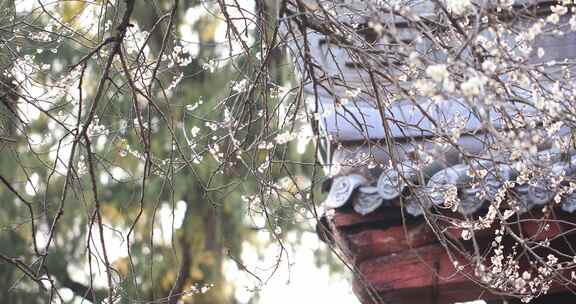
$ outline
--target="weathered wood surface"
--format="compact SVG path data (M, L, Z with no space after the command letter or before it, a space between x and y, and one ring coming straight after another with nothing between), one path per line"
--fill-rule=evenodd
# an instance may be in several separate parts
M385 303L403 304L408 303L419 303L423 304L432 303L442 304L475 299L487 299L485 292L465 276L467 268L463 271L457 271L443 248L438 244L433 244L403 252L360 262L358 268L363 278L356 278L353 288L363 303L378 303L378 299ZM367 283L380 298L372 297L370 291L366 287ZM494 296L490 298L498 298Z
M357 272L353 287L355 292L364 304L382 303L397 304L441 304L462 301L500 299L500 295L492 294L474 282L473 267L467 264L466 259L461 256L449 256L443 246L438 242L437 237L422 220L418 221L413 219L405 225L400 225L401 216L397 210L380 210L362 217L350 210L338 211L328 217L328 226L334 238L336 246L340 248ZM576 216L561 212L544 215L536 211L519 219L514 227L514 231L526 239L534 241L552 240L553 247L557 250L569 249L570 243L576 243L576 236L573 231L576 220ZM478 243L481 248L489 248L495 229L487 229L476 234ZM462 242L460 229L445 229L445 234L448 238ZM563 292L563 287L556 284L550 293ZM458 262L460 269L456 269L454 261Z
M407 227L399 226L394 226L383 229L373 229L365 230L345 236L349 250L354 253L356 261L360 261L378 256L383 256L403 252L413 248L417 248L436 242L436 237L426 224L418 224L420 225Z
M374 212L365 215L361 215L355 212L351 209L347 210L338 210L331 216L331 220L336 228L342 229L349 228L360 225L372 225L376 224L383 225L390 225L401 222L402 216L400 213L400 209L395 207L389 208L380 208Z
M356 266L361 275L356 276L353 285L353 289L363 304L449 304L479 299L488 300L503 299L501 295L493 294L474 281L473 268L466 264L466 260L458 256L449 257L444 248L438 244L432 244L392 254L358 262ZM566 292L565 287L554 283L549 294ZM457 269L453 261L457 261L462 268ZM565 271L564 275L570 275Z

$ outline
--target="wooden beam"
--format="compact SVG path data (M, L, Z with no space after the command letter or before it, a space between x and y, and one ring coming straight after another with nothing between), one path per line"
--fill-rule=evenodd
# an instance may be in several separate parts
M347 235L344 237L349 251L353 253L356 261L360 261L371 258L393 254L435 243L437 240L434 234L425 223L405 227L401 226L396 226L380 229L368 229L360 232Z
M477 299L491 299L499 297L489 294L472 281L466 277L471 271L470 267L465 266L463 258L458 260L465 267L458 271L440 244L434 244L403 252L360 262L358 266L361 276L356 276L354 284L354 290L364 304L379 303L374 298L378 297L385 303L400 304L444 304ZM370 291L374 291L378 294L371 296Z

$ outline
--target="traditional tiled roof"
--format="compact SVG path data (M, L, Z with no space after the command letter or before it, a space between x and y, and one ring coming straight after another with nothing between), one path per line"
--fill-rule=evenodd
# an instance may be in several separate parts
M495 200L499 199L505 202L504 207L523 213L537 207L541 207L549 203L559 204L561 209L568 212L576 212L576 193L571 192L576 185L573 181L576 173L576 155L564 155L551 149L537 153L533 160L538 163L538 175L531 177L522 176L517 169L521 165L512 162L493 160L472 160L468 163L464 162L456 162L450 163L434 161L424 165L412 160L402 161L389 168L381 169L377 168L368 170L361 168L351 169L348 173L335 176L332 180L324 206L329 209L333 209L351 205L356 212L364 215L372 212L382 206L402 206L410 215L419 216L427 209L437 208L452 209L464 215L471 215Z
M497 106L481 106L457 96L432 99L424 96L396 98L384 106L378 98L363 60L353 51L355 47L380 51L391 56L404 51L389 48L396 44L384 35L374 39L365 36L360 26L379 23L417 54L427 54L440 63L447 60L445 55L434 53L438 52L417 28L420 23L435 20L440 16L438 3L426 0L398 1L401 6L395 7L391 4L379 6L371 1L345 0L305 0L308 26L306 37L293 36L294 40L290 46L303 80L307 80L311 74L318 73L316 81L304 81L303 86L304 92L315 97L314 102L307 105L309 111L318 117L318 133L326 145L325 161L327 166L347 162L354 158L346 149L363 150L369 154L377 153L381 156L369 155L375 163L350 166L332 178L332 184L324 204L329 209L351 206L358 214L369 214L381 206L399 206L415 217L434 208L449 208L464 215L474 214L497 199L503 201L502 208L510 208L521 213L549 203L556 203L565 211L572 212L576 211L576 194L572 193L572 177L576 163L575 156L565 151L554 150L549 142L547 147L535 147L537 155L516 157L504 144L493 148L492 143L503 140L493 134L509 129L520 130L525 129L539 135L542 113L530 101L533 97L526 88L509 87L512 98L504 100ZM567 30L563 36L546 35L534 39L533 49L543 48L547 51L541 56L531 56L527 63L549 62L573 59L576 33ZM509 24L514 28L528 28L537 22L531 14L549 14L547 8L553 2L538 0L517 0L512 2L516 9L525 11L526 15ZM401 82L396 66L374 62L380 71L395 81L382 77L376 86L394 96L397 91L415 84L409 81ZM334 41L337 34L326 28L316 26L312 19L320 23L326 17L325 10L332 12L330 16L345 24L357 24L359 35L349 35L348 42ZM435 138L450 137L453 130L458 130L461 136L449 143L461 149L445 157L439 157L438 153L423 158L411 156L418 150L430 150ZM303 57L298 55L304 43L308 44L311 61L318 70L304 68ZM473 2L484 9L494 9L499 5L497 1L483 0ZM518 34L512 31L501 38L514 44ZM556 137L569 137L569 126L557 131ZM565 28L570 15L561 16L560 28ZM554 83L543 78L539 83L545 89ZM476 34L488 40L492 39L488 30ZM400 12L402 7L409 8L410 14ZM550 75L559 75L557 71L549 70ZM411 14L419 18L406 19ZM510 81L502 75L501 81Z

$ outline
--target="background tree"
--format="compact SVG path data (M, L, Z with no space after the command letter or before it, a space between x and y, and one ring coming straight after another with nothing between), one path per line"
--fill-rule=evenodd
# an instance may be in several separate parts
M299 227L298 222L313 217L311 206L304 197L309 196L310 182L305 176L318 177L318 165L305 145L312 135L298 107L288 102L302 92L286 90L290 69L277 46L274 3L254 3L183 1L38 1L2 0L0 7L1 120L0 135L0 231L0 280L5 288L0 289L0 298L11 303L77 303L81 300L96 303L128 303L139 302L234 303L234 286L223 277L224 263L231 263L253 277L257 287L266 282L241 261L242 243L263 244L255 239L256 231L269 231L270 240L280 244L278 258L289 254L282 241L285 231ZM285 144L300 137L301 148ZM232 28L223 20L226 16L236 24ZM283 162L289 154L293 162Z

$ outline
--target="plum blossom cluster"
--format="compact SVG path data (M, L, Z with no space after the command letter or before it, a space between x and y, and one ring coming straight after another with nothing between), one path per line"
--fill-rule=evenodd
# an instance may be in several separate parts
M71 7L78 11L65 18L55 5L31 7L29 18L6 40L0 32L0 59L13 58L1 74L18 88L12 125L16 128L6 140L25 136L30 154L37 159L38 167L58 167L60 181L82 195L85 186L66 176L74 167L79 177L90 175L89 164L100 174L89 180L106 185L106 176L114 176L114 169L137 172L142 184L130 184L144 193L150 180L173 187L180 172L190 172L204 188L228 195L227 187L246 187L240 201L262 215L285 210L287 200L298 201L294 209L315 210L319 165L323 164L328 178L362 167L367 172L393 168L397 154L406 155L423 174L409 188L429 178L425 170L440 163L433 150L457 150L459 162L489 161L512 169L515 175L505 182L496 175L487 187L477 183L466 189L475 192L486 208L475 214L451 220L465 243L498 225L488 257L473 256L477 276L484 286L520 297L527 301L547 291L560 268L572 267L561 254L529 255L530 270L520 270L519 259L536 247L549 247L550 240L519 240L510 248L503 243L527 206L526 199L545 201L530 210L549 216L575 194L574 169L563 165L574 152L576 105L575 69L576 13L575 1L453 0L429 1L284 1L277 20L266 20L278 14L260 11L258 15L228 1L199 4L210 12L193 9L176 18L177 10L165 12L162 20L150 25L129 15L123 26L122 19L106 15L93 18L100 1ZM441 188L443 201L438 209L451 215L463 206L461 183ZM492 169L469 170L467 178L484 181L494 174ZM84 128L96 147L88 155L86 141L76 135ZM297 63L294 72L282 56L282 46L297 44L285 52ZM36 141L35 128L50 128L49 140ZM210 80L202 93L190 81ZM446 217L426 210L431 223ZM201 36L195 29L199 27L214 29ZM283 29L259 27L266 21L273 27L280 23ZM281 235L283 228L272 224L274 234ZM95 197L105 191L92 184ZM31 150L34 142L42 142L41 150ZM226 180L225 186L211 184L215 180ZM191 292L206 292L204 287L193 287ZM222 76L228 80L211 88ZM181 26L167 27L182 18ZM45 154L54 164L46 164ZM197 176L210 172L204 180Z
M573 53L576 37L576 7L574 1L525 1L503 0L475 1L444 0L440 1L350 1L343 4L336 1L314 1L304 6L297 1L287 1L287 12L290 54L294 57L303 94L302 100L318 140L326 151L326 173L330 176L372 175L372 169L389 168L396 162L412 163L421 176L405 178L412 183L401 193L409 198L427 186L434 177L450 186L436 187L422 202L427 221L442 235L445 222L459 231L466 245L497 226L501 226L493 238L492 255L488 258L480 252L472 253L469 263L478 265L478 277L484 286L528 301L546 292L554 280L558 281L559 265L566 266L562 255L575 255L571 250L543 254L534 248L541 246L558 246L558 239L546 242L522 234L510 235L529 214L542 223L559 213L576 211L574 142L576 89L575 82L576 58ZM289 131L278 132L277 143L287 143L293 136ZM450 167L456 166L473 168L465 174L449 172ZM447 250L465 251L469 249L447 242ZM504 238L513 238L515 247L505 247ZM459 210L469 207L477 211L459 215ZM455 157L447 156L441 151L454 151ZM272 140L262 144L272 151ZM444 179L434 176L433 172L443 172ZM527 269L520 261L530 264Z
M574 267L574 261L560 262L557 256L553 253L548 254L537 261L530 262L532 270L521 270L525 268L520 265L523 255L519 251L521 248L517 242L508 249L504 244L503 239L506 235L506 227L502 226L495 230L494 240L492 243L492 253L488 263L478 263L475 268L475 275L482 283L502 292L519 297L524 304L539 296L547 294L551 287L554 277L561 273L563 269Z
M158 221L152 201L177 192L194 192L178 189L181 184L194 185L206 192L204 197L232 197L232 204L243 203L250 210L275 217L276 210L288 207L287 200L311 203L312 182L301 173L309 174L316 166L310 157L315 149L315 127L299 99L302 95L292 76L279 69L285 69L278 36L269 41L253 39L264 34L258 21L245 19L274 14L254 14L255 7L234 6L232 1L189 3L192 7L178 7L178 1L154 4L150 11L139 1L128 0L119 2L43 1L25 1L13 10L0 10L2 28L0 35L0 141L13 145L5 152L24 163L16 164L18 175L15 190L46 197L42 220L53 222L55 232L69 215L68 206L84 206L81 221L105 232L79 236L84 232L65 232L38 243L49 243L37 251L39 258L45 251L50 254L55 242L64 243L69 234L86 242L88 256L100 255L88 265L105 269L98 276L89 271L98 289L109 290L110 298L102 301L111 303L126 295L118 293L120 284L116 279L125 270L118 270L125 262L140 269L132 258L131 247L150 231L151 246L159 248L152 229ZM214 285L190 285L191 279L183 279L182 290L175 290L179 297L208 292ZM109 230L123 237L127 250L105 248ZM135 211L129 219L117 220L115 200L124 194L126 210ZM347 96L351 100L361 97L361 89L350 86ZM307 213L313 205L295 204L292 209ZM277 75L272 75L265 66L273 63L278 66ZM272 232L280 236L286 229L275 223ZM6 113L4 100L7 96L11 98ZM93 302L84 294L75 296ZM59 278L54 280L54 286L61 283Z

